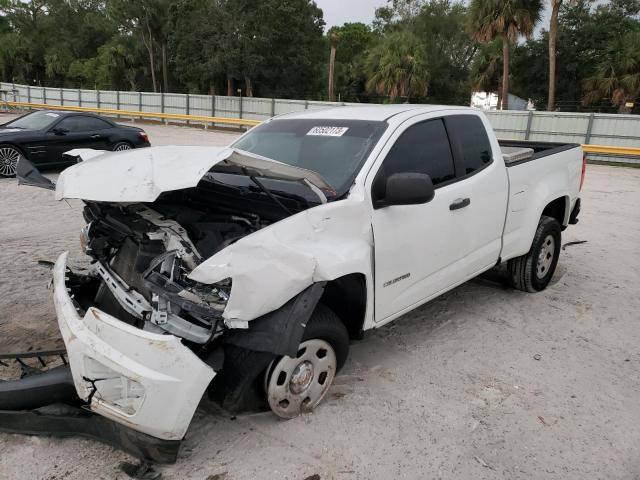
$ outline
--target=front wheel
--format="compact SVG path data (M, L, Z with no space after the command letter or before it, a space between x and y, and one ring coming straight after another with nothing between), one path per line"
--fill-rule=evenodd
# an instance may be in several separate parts
M312 411L326 396L336 374L343 365L348 355L349 339L347 329L338 317L326 306L319 304L311 317L295 358L287 356L281 357L273 361L266 371L264 380L267 399L270 408L277 416L287 419L296 417L302 413Z
M22 157L22 153L17 148L10 145L0 145L0 176L7 177L13 177L16 175L17 167L19 161Z
M522 256L509 260L507 265L512 287L527 292L535 292L544 290L549 284L557 266L561 245L561 227L556 219L543 215L540 220L529 252Z

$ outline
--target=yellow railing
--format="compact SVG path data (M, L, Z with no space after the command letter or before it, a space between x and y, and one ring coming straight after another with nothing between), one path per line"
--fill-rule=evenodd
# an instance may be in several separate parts
M601 154L605 154L625 156L640 156L640 148L609 146L593 145L583 144L582 146L584 153Z
M262 123L258 120L192 115L152 112L147 112L126 110L69 106L61 105L42 104L23 102L0 102L0 106L5 105L15 107L71 111L81 111L139 118L146 118L162 120L177 120L226 125L251 127ZM636 156L640 157L640 148L609 146L582 144L584 153L617 155L622 156Z
M262 122L257 120L205 116L152 112L148 112L125 110L101 108L93 108L59 105L30 103L24 102L0 102L0 106L4 105L21 108L43 109L100 113L110 115L119 115L127 117L146 118L162 120L177 120L208 123L237 126L254 126Z

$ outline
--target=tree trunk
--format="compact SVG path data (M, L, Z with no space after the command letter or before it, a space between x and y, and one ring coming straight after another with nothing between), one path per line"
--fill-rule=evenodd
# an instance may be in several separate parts
M227 77L227 96L234 96L234 84L233 79L229 74Z
M552 10L550 22L548 50L549 58L549 77L548 96L547 111L555 111L556 72L556 47L559 11L562 0L552 0Z
M330 52L329 67L328 89L328 93L329 101L335 101L334 86L334 73L336 52L337 48L335 44L332 43Z
M168 68L167 65L166 42L162 42L162 66L163 72L164 92L166 93L170 92L169 91Z
M505 37L503 40L503 67L502 90L502 105L501 110L508 110L508 103L509 81L509 67L510 49L509 40Z
M246 92L245 93L247 97L253 97L253 93L252 86L251 78L249 76L245 76L245 88Z
M143 43L148 51L149 57L151 76L152 76L153 92L156 93L157 91L157 86L155 72L155 67L154 69L155 62L153 50L153 37L152 39L150 28L149 29L149 38L147 42L144 33L142 33L142 37Z

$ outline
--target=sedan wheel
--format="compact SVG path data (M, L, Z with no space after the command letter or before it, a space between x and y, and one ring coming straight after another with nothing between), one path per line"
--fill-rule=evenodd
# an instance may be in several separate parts
M18 162L22 156L20 152L16 148L9 146L0 146L0 175L6 177L12 177L16 175L17 167Z
M129 144L125 142L122 142L118 143L114 146L113 151L122 151L131 150L132 148L133 147Z
M265 386L269 405L273 412L280 417L287 419L293 418L305 412L309 412L320 403L326 394L334 378L337 368L337 361L334 349L327 341L320 339L311 339L301 343L296 358L284 356L269 367L265 377Z

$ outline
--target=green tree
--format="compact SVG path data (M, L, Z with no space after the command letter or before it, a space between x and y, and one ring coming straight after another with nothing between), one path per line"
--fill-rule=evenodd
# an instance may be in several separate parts
M598 63L595 73L585 80L585 95L584 100L586 104L598 102L604 98L610 100L613 105L617 107L620 113L628 113L631 109L626 106L626 102L635 102L640 95L640 31L632 31L611 41L608 46L604 58Z
M508 109L509 77L510 47L521 36L532 37L535 25L540 18L542 4L540 0L472 0L470 4L470 27L474 38L481 42L488 43L498 38L502 39L503 55L502 96L502 109Z
M500 104L502 92L500 88L501 84L502 48L502 39L497 39L489 43L481 45L472 62L470 74L470 83L473 90L493 93L497 93L498 97L498 104Z
M466 104L469 100L468 81L471 62L477 50L477 43L470 38L466 31L467 11L464 4L447 0L433 0L424 4L419 12L409 23L409 28L420 40L424 46L430 75L429 90L430 101L441 103Z
M169 16L171 5L171 0L140 0L133 2L126 0L110 0L107 4L109 15L119 26L124 35L135 35L140 38L148 54L148 63L153 91L156 92L160 90L157 78L158 63L160 63L164 78L164 85L163 90L167 91L168 83L166 46L169 34L168 27L170 21Z
M427 66L425 48L415 35L406 31L398 31L385 36L381 43L372 49L367 60L367 68L369 75L366 88L381 95L387 95L392 102L404 98L408 100L412 97L421 97L427 94L429 82L429 72Z
M332 28L326 36L338 35L339 41L336 52L334 78L335 92L344 100L356 101L365 90L366 79L365 62L368 51L377 42L377 37L372 31L370 27L362 23L347 23L342 26Z

